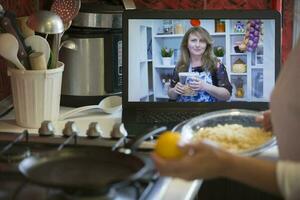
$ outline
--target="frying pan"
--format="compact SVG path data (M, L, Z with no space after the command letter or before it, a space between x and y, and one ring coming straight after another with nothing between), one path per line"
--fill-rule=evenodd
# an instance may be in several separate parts
M78 148L72 147L66 147L60 151L54 151L38 155L31 156L23 160L19 165L19 169L24 176L30 181L34 183L49 187L59 188L65 191L96 192L106 191L113 186L126 183L141 178L147 172L151 170L150 160L143 157L136 153L128 153L133 150L144 140L162 131L166 130L166 127L161 127L154 130L134 141L130 149L123 149L123 152L119 151L112 151L111 149L103 147L95 147L91 148L86 146Z

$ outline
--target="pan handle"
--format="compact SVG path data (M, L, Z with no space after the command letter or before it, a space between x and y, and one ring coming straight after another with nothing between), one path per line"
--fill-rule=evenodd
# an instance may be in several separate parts
M157 128L157 126L151 128L151 130L146 134L139 137L135 139L131 140L125 145L125 150L127 150L127 151L123 151L124 149L121 151L126 152L128 152L129 149L130 151L131 149L130 153L136 151L136 150L142 143L143 142L147 139L159 133L167 130L167 128L168 127L164 126Z

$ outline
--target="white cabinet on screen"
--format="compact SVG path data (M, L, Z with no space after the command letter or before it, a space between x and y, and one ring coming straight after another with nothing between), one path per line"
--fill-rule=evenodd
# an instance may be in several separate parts
M245 20L226 20L229 21L226 23L229 28L228 34L229 42L229 47L228 51L230 56L227 68L228 74L233 87L231 101L258 101L260 102L265 101L265 102L269 101L269 96L275 82L275 69L274 71L275 66L274 49L271 45L274 45L273 37L268 37L268 35L273 35L272 31L274 29L269 21L264 20L263 23L264 28L263 31L263 35L260 35L260 41L258 46L255 51L250 52L246 51L241 53L237 47L241 42L244 38L245 32L240 33L235 31L236 24L244 24L246 27L247 21Z
M128 67L128 95L129 101L135 102L144 101L153 101L153 92L152 69L152 57L151 53L152 53L151 49L152 39L152 24L150 21L146 23L135 20L133 20L129 23L130 31L137 34L128 34Z

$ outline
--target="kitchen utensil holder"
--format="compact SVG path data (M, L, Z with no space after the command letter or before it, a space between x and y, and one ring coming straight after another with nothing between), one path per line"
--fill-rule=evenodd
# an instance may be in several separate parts
M8 68L8 75L10 76L11 80L12 93L13 97L13 102L15 110L15 116L17 125L28 128L39 128L42 122L45 120L57 121L59 116L60 102L61 91L62 75L64 68L64 63L58 62L57 68L49 70L21 70L10 68Z

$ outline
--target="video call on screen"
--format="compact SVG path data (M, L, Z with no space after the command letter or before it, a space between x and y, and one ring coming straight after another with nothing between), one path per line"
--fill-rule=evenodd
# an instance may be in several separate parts
M232 86L232 91L231 96L228 102L244 101L245 102L269 102L271 92L275 84L275 20L269 19L200 19L200 26L208 31L213 40L213 51L226 68L229 80ZM169 102L170 100L167 93L173 74L174 69L180 57L180 45L185 32L190 28L194 22L189 19L130 19L128 25L128 102ZM163 59L161 51L162 48L173 49L172 56L168 59ZM218 50L223 52L224 56L217 56L220 55ZM246 47L241 45L247 41Z

